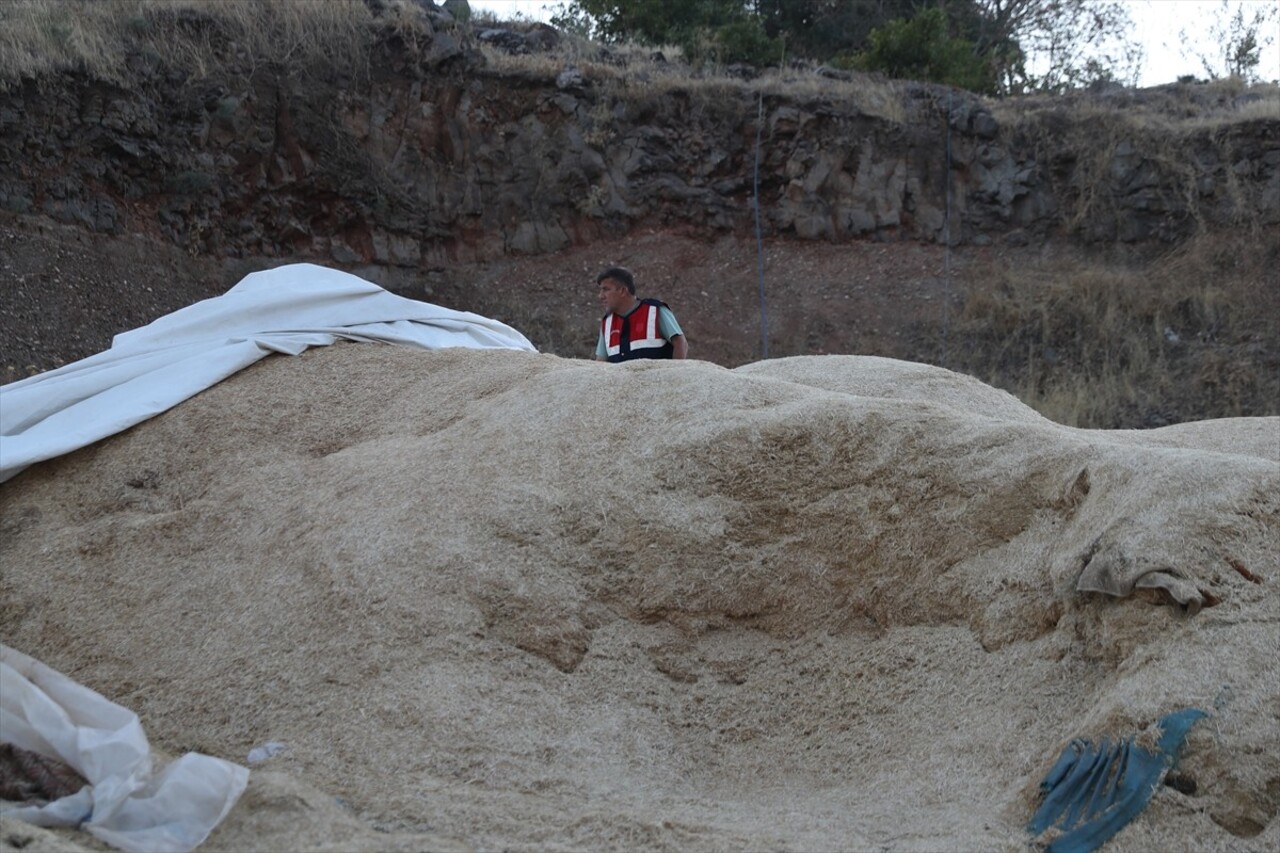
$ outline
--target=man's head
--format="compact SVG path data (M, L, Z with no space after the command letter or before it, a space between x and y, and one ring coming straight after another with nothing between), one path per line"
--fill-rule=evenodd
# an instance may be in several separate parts
M602 305L606 310L618 313L625 313L635 306L635 290L634 279L631 272L621 267L610 267L599 274L597 278L599 298Z

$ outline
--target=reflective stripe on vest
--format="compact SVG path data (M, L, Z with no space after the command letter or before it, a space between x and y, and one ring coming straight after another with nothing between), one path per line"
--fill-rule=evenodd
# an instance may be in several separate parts
M667 340L661 336L659 326L660 306L643 302L624 318L610 312L602 321L602 328L608 357L616 357L622 354L624 323L629 334L629 351L634 353L638 351L657 350L669 345ZM644 356L650 355L645 351Z

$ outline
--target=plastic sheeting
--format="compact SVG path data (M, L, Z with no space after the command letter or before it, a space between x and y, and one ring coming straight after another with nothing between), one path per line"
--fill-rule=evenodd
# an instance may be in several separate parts
M250 772L244 767L212 757L191 752L170 763L160 774L153 776L150 748L137 715L9 646L0 645L0 740L64 762L90 782L78 792L43 805L4 807L0 814L43 826L79 826L111 845L133 853L193 850L228 813L245 788Z
M166 315L147 326L115 336L111 349L63 367L0 387L0 483L34 463L78 449L159 414L273 352L294 354L341 339L399 344L431 349L457 347L537 350L521 333L499 321L398 296L354 275L310 264L293 264L247 276L225 294Z
M1078 739L1071 741L1041 785L1046 796L1026 828L1033 836L1055 827L1062 832L1047 845L1045 853L1087 853L1099 847L1118 832L1144 809L1167 771L1174 765L1190 727L1207 714L1199 709L1189 708L1166 715L1160 722L1161 735L1153 752L1128 739L1112 745L1105 738L1097 745Z

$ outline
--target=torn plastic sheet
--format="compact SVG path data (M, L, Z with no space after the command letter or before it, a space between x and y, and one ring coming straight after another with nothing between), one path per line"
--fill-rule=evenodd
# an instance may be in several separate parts
M1036 836L1055 826L1062 832L1047 845L1045 853L1087 853L1099 847L1123 828L1146 807L1165 774L1174 765L1190 727L1207 714L1199 709L1188 708L1165 715L1160 722L1161 735L1154 752L1138 745L1130 738L1112 745L1105 737L1097 745L1081 739L1072 740L1041 784L1044 800L1028 824L1027 831Z
M231 809L247 785L249 771L240 765L192 752L169 763L159 774L153 776L151 751L137 715L32 658L5 645L0 645L0 740L67 763L89 782L79 792L42 805L2 806L0 814L43 826L78 826L110 845L132 853L190 851L200 844Z

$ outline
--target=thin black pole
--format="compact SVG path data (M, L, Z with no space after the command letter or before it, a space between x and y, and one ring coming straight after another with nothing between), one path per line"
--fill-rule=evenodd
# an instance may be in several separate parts
M944 190L945 194L943 239L944 243L944 293L942 301L943 323L941 366L947 367L949 358L949 340L952 293L951 256L952 181L951 177L952 163L952 151L951 128L954 91L948 90L946 117Z
M768 327L765 293L763 255L761 228L761 213L759 193L759 179L763 105L763 96L762 91L759 95L754 175L754 195L755 227L757 247L757 266L759 290L762 348L762 359L769 358Z

